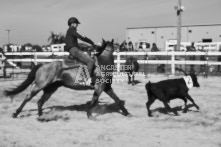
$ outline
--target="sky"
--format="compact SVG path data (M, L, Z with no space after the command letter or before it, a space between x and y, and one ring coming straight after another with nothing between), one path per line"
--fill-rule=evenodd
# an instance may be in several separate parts
M57 34L61 33L65 35L68 28L67 21L69 17L77 17L81 23L78 28L79 33L92 39L96 43L101 42L102 38L106 40L114 39L116 42L121 43L126 38L126 28L137 27L169 26L177 24L177 19L176 12L174 8L178 3L178 0L103 0L0 0L0 46L8 43L8 33L6 30L11 29L9 36L11 44L12 43L21 45L27 43L42 45L49 44L48 40L51 31ZM182 0L182 4L185 8L185 10L182 14L182 24L185 25L212 24L221 24L221 0Z

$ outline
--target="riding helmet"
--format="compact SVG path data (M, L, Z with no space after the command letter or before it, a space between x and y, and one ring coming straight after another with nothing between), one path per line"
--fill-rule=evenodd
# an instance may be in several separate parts
M73 23L75 23L80 24L79 20L77 18L73 17L72 17L68 19L68 26L69 26Z

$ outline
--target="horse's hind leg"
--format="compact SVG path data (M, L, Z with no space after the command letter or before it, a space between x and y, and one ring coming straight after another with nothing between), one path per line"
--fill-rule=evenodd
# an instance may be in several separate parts
M120 100L118 96L116 95L110 85L109 87L105 89L105 91L116 103L116 105L117 103L125 116L131 115L130 114L124 106L124 101Z
M18 115L22 110L26 103L32 99L41 89L40 89L34 84L32 88L31 87L31 91L30 94L28 94L18 109L17 109L15 113L13 113L12 117L16 118Z
M61 85L56 83L52 83L54 84L51 84L46 87L45 87L43 91L44 91L43 95L39 101L38 102L38 113L40 117L42 114L42 107L43 105L51 96Z

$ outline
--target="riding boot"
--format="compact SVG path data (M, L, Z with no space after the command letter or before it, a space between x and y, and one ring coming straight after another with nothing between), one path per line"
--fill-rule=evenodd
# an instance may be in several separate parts
M95 65L94 65L90 73L91 81L90 86L94 86L96 82L96 74L95 76L94 71L96 67Z

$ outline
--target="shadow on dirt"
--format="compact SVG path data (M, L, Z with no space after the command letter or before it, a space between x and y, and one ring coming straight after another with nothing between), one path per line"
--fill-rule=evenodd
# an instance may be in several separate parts
M154 112L152 113L157 112L164 114L168 114L169 116L168 110L164 107L159 107L161 108L157 108L150 111ZM185 110L181 107L183 106L177 106L173 108L171 108L173 112L174 110L178 112L178 111L182 111ZM188 109L195 106L193 104L189 104L187 105L188 111L186 112L190 111L199 112L198 110L192 110Z
M54 121L60 119L65 120L69 120L70 118L70 117L67 113L63 113L63 112L70 111L81 111L86 112L89 110L90 106L90 101L84 104L76 105L64 106L60 105L48 107L44 108L43 110L44 114L43 112L43 115L36 119L43 122ZM116 103L106 104L100 104L103 102L99 102L92 110L93 113L96 113L96 117L98 115L103 115L109 113L119 113L123 115L119 107ZM22 111L27 113L27 111L31 112L32 111L39 111L36 109L32 109L30 110ZM27 117L31 116L29 112L29 115L22 115L22 117ZM44 112L45 111L47 111L48 112ZM35 115L37 114L32 114Z
M138 80L134 80L134 85L136 85L140 83L142 83L142 82ZM131 83L133 82L129 83L129 84L133 84Z
M103 114L117 112L115 113L119 113L123 114L120 111L120 110L119 106L115 103L107 104L100 104L103 102L99 102L93 109L93 113ZM64 111L68 110L69 111L83 111L87 112L89 110L90 106L90 101L86 102L88 103L77 105L65 106L61 106L61 105L44 108L47 109L48 109L60 111Z

